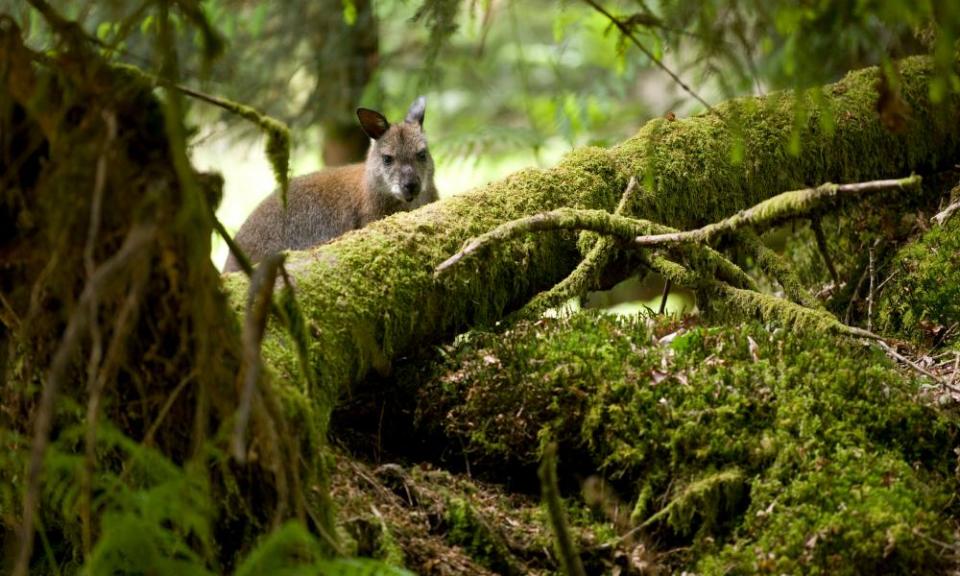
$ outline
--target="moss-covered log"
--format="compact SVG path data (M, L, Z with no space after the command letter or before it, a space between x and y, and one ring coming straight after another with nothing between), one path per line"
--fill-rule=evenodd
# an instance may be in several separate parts
M900 62L902 96L912 112L902 131L893 134L883 127L876 111L878 70L864 69L818 91L819 98L787 92L731 101L716 108L716 112L678 121L659 119L646 124L635 137L611 149L587 148L574 151L552 170L524 170L508 178L411 213L391 217L315 250L292 254L288 262L314 339L310 353L318 390L290 392L287 397L316 402L324 413L341 393L373 368L388 371L391 360L468 326L489 323L567 275L581 257L572 236L560 233L518 240L499 246L488 261L464 267L438 282L431 270L470 239L509 220L560 207L613 209L632 175L645 186L631 210L632 215L683 229L715 221L779 193L832 181L847 182L894 177L941 168L960 157L960 94L936 105L928 99L931 61L919 57ZM278 339L266 350L273 367L297 380L298 363L291 346ZM245 294L246 280L236 275L224 281L234 295ZM792 154L790 142L804 143Z

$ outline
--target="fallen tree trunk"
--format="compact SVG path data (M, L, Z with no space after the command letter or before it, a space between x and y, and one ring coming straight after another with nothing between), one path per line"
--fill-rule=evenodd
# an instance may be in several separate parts
M572 152L558 166L547 170L527 169L503 180L410 213L397 215L313 250L291 254L288 263L311 334L310 363L318 387L309 396L320 410L321 428L339 395L374 369L385 373L393 360L470 326L493 322L570 273L580 256L572 233L552 233L498 245L484 262L460 267L438 281L432 270L470 239L507 221L561 207L613 210L630 177L637 176L644 189L627 213L683 229L720 219L781 192L828 182L848 182L891 177L940 169L960 158L960 95L938 104L930 102L927 78L933 72L930 60L920 57L901 61L901 96L912 112L902 129L894 134L882 126L876 107L878 69L864 69L822 89L819 99L787 92L730 101L711 113L683 120L657 119L645 125L636 136L611 149L585 148ZM264 349L269 365L295 379L299 370L294 348L285 345L277 331ZM237 305L247 289L245 280L237 274L224 280ZM792 154L790 142L803 144Z

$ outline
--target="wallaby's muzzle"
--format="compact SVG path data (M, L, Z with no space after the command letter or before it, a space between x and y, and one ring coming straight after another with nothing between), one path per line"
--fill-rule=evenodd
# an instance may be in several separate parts
M420 182L417 178L413 180L409 180L403 183L401 188L402 188L403 197L405 201L410 202L416 198L420 191Z

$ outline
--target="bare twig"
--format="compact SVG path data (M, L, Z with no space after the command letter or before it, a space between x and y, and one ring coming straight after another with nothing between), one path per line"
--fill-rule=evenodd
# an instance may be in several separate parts
M658 312L659 315L663 315L665 311L669 294L671 289L671 279L665 279L661 297L661 300Z
M96 438L97 424L102 396L108 382L114 375L141 303L141 299L147 284L149 269L142 265L140 270L136 272L129 293L117 315L112 337L103 362L90 389L86 417L84 466L81 478L82 506L85 521L90 522L92 514L92 483L96 462ZM92 545L92 530L89 526L85 529L91 531L86 534ZM143 255L141 262L149 260L149 255Z
M83 256L87 281L94 275L96 268L95 255L96 241L101 225L103 198L106 185L108 155L117 132L116 116L112 111L104 110L102 116L107 128L106 136L98 156L88 230ZM102 356L102 336L98 319L99 300L95 292L90 299L88 314L92 320L88 323L91 342L91 352L88 360L87 379L90 396L87 415L88 437L92 437L96 433L90 432L96 417L91 411L99 408L99 394L95 389ZM82 496L80 509L82 542L84 555L88 557L92 547L91 511L92 505L91 485L94 452L93 447L88 445L86 451L85 469L81 483Z
M948 386L952 389L956 381L958 376L958 372L960 372L960 351L954 354L956 356L950 381Z
M875 270L875 248L880 244L880 239L878 239L869 247L869 280L868 297L867 301L868 305L867 318L867 330L872 332L872 315L875 296L876 273Z
M0 321L11 330L18 329L21 325L21 321L17 314L4 295L0 292L0 304L2 304L2 310L0 310Z
M931 218L931 223L941 226L952 217L954 213L960 210L960 201L950 204L948 207Z
M810 223L815 235L817 247L829 272L835 288L840 288L840 278L832 261L824 232L819 218L812 218Z
M862 287L869 273L869 268L865 266L852 293L844 314L844 321L847 325L851 323L853 308Z
M170 393L145 434L142 443L146 446L151 446L154 438L161 424L179 396L188 384L196 378L197 372L194 370L187 374ZM125 471L132 468L128 467Z
M917 372L929 378L938 384L956 393L960 393L960 387L955 386L952 381L950 382L946 381L900 353L884 339L880 337L874 337L874 341L890 356L895 359L908 366Z
M655 65L663 71L688 94L699 102L707 109L711 112L716 112L714 108L694 91L675 73L671 70L658 58L648 49L642 44L627 24L614 16L599 4L593 0L583 0L588 4L612 22L621 32L625 36L631 40L643 54L647 56Z
M14 569L13 576L26 576L32 549L35 511L39 498L39 486L45 452L49 441L49 434L53 419L54 403L61 383L65 376L82 333L91 319L89 315L91 300L123 270L133 258L141 257L141 250L155 237L156 227L152 224L141 224L132 228L119 251L101 265L87 282L75 310L68 321L63 337L54 355L38 406L23 502L23 517L20 534L20 549Z

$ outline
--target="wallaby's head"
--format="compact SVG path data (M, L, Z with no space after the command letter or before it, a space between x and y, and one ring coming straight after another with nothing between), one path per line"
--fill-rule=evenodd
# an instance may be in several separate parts
M403 122L391 125L381 113L365 108L358 108L357 113L362 129L372 140L366 163L366 180L371 192L378 193L404 203L412 203L428 186L433 187L434 165L422 127L425 113L426 99L421 95L411 105Z

